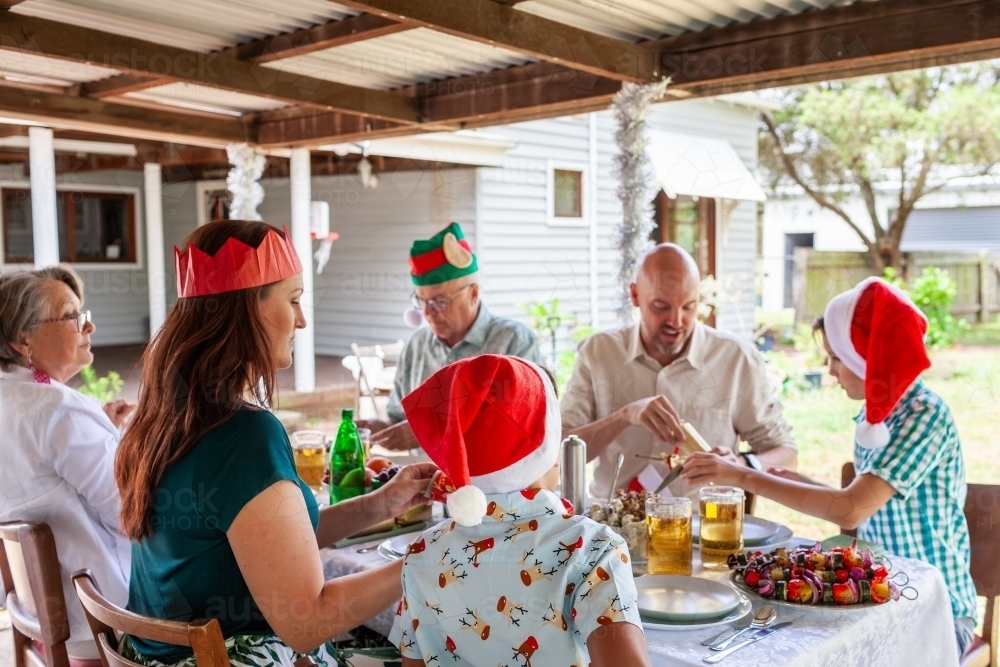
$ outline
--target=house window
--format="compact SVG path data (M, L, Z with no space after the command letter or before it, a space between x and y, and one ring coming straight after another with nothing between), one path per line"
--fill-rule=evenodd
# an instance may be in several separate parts
M129 194L67 191L58 191L56 195L59 250L60 261L76 263L135 263L136 259L134 196ZM31 263L34 258L32 215L30 189L2 189L4 260L9 263Z
M587 196L587 176L586 165L581 163L560 163L549 160L547 164L548 173L547 184L548 225L553 226L584 227L588 224L586 217L586 206L584 202Z
M582 218L582 189L583 173L578 171L554 169L554 190L553 197L554 209L553 213L555 217L572 218Z

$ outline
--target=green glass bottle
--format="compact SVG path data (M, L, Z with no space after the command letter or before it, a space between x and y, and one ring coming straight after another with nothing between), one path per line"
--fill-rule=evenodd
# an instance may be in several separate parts
M365 490L364 449L357 428L353 422L353 409L343 409L342 420L331 452L330 469L331 473L330 486L330 505L335 504L340 501L363 495Z

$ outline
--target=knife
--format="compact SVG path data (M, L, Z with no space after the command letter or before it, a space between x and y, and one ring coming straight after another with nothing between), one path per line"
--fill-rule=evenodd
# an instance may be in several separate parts
M673 468L663 480L653 493L658 494L680 475L683 470L683 464L679 464Z
M763 639L773 633L792 625L792 622L784 622L768 628L764 628L759 630L749 638L725 650L709 656L703 659L703 662L711 664L717 663L736 651L750 644Z

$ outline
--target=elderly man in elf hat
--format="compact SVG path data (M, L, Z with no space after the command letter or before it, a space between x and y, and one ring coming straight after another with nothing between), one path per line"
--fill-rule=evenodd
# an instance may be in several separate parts
M435 372L453 362L487 353L519 357L537 364L543 364L535 334L521 323L493 315L480 300L477 259L459 224L454 222L430 239L414 241L410 251L410 270L414 285L413 308L405 314L407 321L416 326L423 320L428 325L417 330L407 343L398 362L394 386L387 407L388 424L374 420L363 423L373 430L373 443L391 450L406 450L418 447L400 401Z
M977 611L975 586L970 573L970 539L964 511L967 487L958 431L947 404L924 384L919 375L931 365L923 340L928 320L904 293L880 278L870 278L832 299L813 329L821 335L829 359L830 372L851 399L864 401L855 432L854 464L857 476L847 488L832 489L797 473L779 468L762 472L742 467L708 454L693 454L684 464L684 476L693 482L732 484L848 529L857 529L858 538L884 546L889 553L929 562L941 571L948 586L960 656L972 643Z

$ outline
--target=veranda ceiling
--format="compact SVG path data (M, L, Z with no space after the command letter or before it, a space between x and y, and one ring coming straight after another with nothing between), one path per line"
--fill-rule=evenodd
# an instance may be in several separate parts
M1000 56L1000 3L991 0L667 0L255 0L0 0L0 51L0 116L34 120L63 129L210 146L245 140L265 147L310 146L478 127L605 108L623 81L647 82L671 75L673 98L730 93L767 87Z

